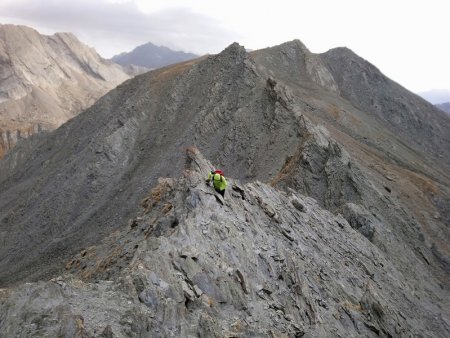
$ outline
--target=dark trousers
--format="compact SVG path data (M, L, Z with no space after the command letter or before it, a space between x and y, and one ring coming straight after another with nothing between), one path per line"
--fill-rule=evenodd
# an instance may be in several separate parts
M222 196L223 198L225 193L225 189L223 190L215 189L216 191L217 192L221 194Z

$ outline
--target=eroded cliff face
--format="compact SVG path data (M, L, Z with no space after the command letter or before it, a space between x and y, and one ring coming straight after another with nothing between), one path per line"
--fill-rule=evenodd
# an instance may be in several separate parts
M52 36L45 36L30 28L24 26L6 25L0 25L0 158L21 139L41 130L53 130L91 105L101 96L130 77L118 65L103 59L91 48L81 43L72 33L58 33Z
M232 178L224 199L204 183L210 165L195 148L187 150L185 171L177 178L161 178L142 203L142 210L126 224L120 225L115 232L96 245L88 247L66 263L66 274L47 282L27 283L13 290L4 290L1 294L1 336L14 335L108 337L320 337L407 337L411 336L442 337L450 334L450 329L436 300L443 295L426 288L417 290L408 276L403 275L391 262L391 258L358 232L340 215L336 216L320 207L315 200L290 190L283 192L259 182L244 184Z
M20 129L14 128L11 130L0 130L0 159L5 155L7 151L13 148L17 142L30 136L36 133L42 132L43 130L42 126L39 124L35 125L30 125L28 128L20 127Z

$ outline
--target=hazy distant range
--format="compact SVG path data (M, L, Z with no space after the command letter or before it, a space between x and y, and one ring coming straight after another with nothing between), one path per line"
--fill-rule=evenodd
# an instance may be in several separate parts
M445 102L447 103L437 104L435 106L444 111L450 114L450 102Z

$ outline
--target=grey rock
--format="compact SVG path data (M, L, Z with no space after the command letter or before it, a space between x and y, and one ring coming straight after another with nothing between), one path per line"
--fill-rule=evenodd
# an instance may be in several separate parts
M383 217L396 238L419 238L421 225L410 217L418 205L427 205L416 192L415 175L395 184L396 190L414 196L413 200L402 199L395 202L382 198L385 183L377 172L385 170L369 164L371 156L384 156L397 162L406 170L415 170L420 181L436 185L437 192L432 197L432 205L444 219L431 222L426 241L443 248L440 240L448 216L448 181L444 173L445 159L430 167L415 155L428 150L403 148L404 141L395 139L392 134L369 114L348 106L348 102L336 98L336 78L327 84L316 76L310 79L311 74L331 74L323 60L319 62L301 43L295 41L250 54L237 44L232 45L220 54L167 70L146 73L118 87L83 114L50 135L27 142L0 163L1 239L7 245L1 247L0 252L5 259L0 264L0 283L5 285L21 278L35 280L44 276L51 277L71 254L91 245L119 226L136 211L137 206L160 176L180 176L178 169L184 161L179 148L195 144L231 177L248 181L256 178L284 189L291 188L317 200L319 204L336 213L347 202L361 205ZM176 228L177 214L154 223L148 221L148 228L156 227L162 236ZM358 143L364 134L373 152L367 159L358 155L364 143ZM337 106L343 119L330 121L326 104ZM336 141L333 127L346 132L353 141ZM399 150L391 153L392 147L372 144L379 139L391 139ZM447 136L436 129L442 144L434 144L445 153ZM195 192L190 194L189 204L193 209L200 201ZM361 130L355 130L349 121L360 119ZM181 132L171 132L165 136L163 130L178 131L181 118L185 122ZM328 62L334 71L342 57ZM148 86L165 94L155 95L147 91ZM275 212L273 220L280 223L282 215ZM440 125L445 126L447 122L436 115ZM430 254L430 248L421 243L423 250ZM227 195L240 192L232 189L227 190ZM390 167L389 160L379 165ZM29 250L43 254L28 255ZM15 224L15 231L10 231L11 224ZM402 226L415 223L414 228ZM397 206L406 211L398 213ZM168 81L159 81L166 75ZM53 238L49 244L44 238ZM428 199L428 192L422 198ZM270 214L276 211L267 209Z
M234 43L220 54L137 76L106 95L92 107L54 132L24 142L0 162L0 268L2 335L32 334L39 327L50 337L61 331L60 318L83 315L85 335L99 335L108 324L116 336L248 336L265 337L301 334L312 336L425 336L440 337L449 336L448 289L448 227L450 198L448 117L388 80L374 67L347 50L338 49L323 55L312 54L298 40L248 54L244 48ZM230 184L223 199L204 183L208 171L215 166L224 170ZM211 162L206 161L192 145L196 145ZM292 200L299 200L304 207L294 207ZM134 227L127 226L129 219L138 220ZM188 247L196 247L195 257L189 253ZM61 274L60 280L44 282Z
M146 238L138 227L130 228L125 225L117 232L108 236L95 246L96 260L102 262L114 252L120 257L123 253L133 251L133 258L126 264L115 264L107 267L111 281L101 280L106 272L97 264L88 264L92 257L87 253L76 256L82 263L68 273L49 282L27 283L0 293L2 320L0 336L14 336L22 332L36 333L38 329L43 336L63 332L68 335L82 334L87 337L99 335L164 337L168 336L183 337L195 336L208 337L234 336L239 337L321 337L333 332L333 336L404 336L409 334L435 337L446 336L450 331L443 311L425 290L420 290L392 263L387 255L342 219L319 206L316 201L294 192L286 193L259 182L245 184L238 182L247 197L244 201L240 196L227 198L225 205L219 204L210 190L203 185L204 174L211 165L197 151L189 150L186 173L170 190L170 194L155 204L150 212L144 207L138 215L145 222L168 216L161 205L170 202L173 206L170 212L177 213L181 223L172 232L162 235L150 232ZM292 242L284 236L281 229L266 212L267 206L283 215L283 221L291 224L290 234L297 242ZM179 256L180 245L192 249L196 242L197 260L187 255ZM188 206L188 188L199 196L199 202L195 208ZM162 242L158 250L148 250L147 244L153 235ZM309 212L298 211L291 203L293 198L301 200ZM207 224L209 231L206 236L201 227ZM249 212L253 219L245 219ZM335 226L339 221L344 227ZM357 210L359 206L347 206ZM219 240L223 233L225 240Z
M381 226L380 222L375 219L375 217L370 214L367 209L366 209L360 205L357 205L352 203L348 203L343 206L342 211L343 215L352 227L359 231L363 235L371 241L378 226L379 229Z
M114 338L114 334L112 330L110 325L107 325L101 334L101 336L99 337L106 338Z
M305 206L297 199L296 200L295 198L291 200L292 205L298 210L302 212L305 212L306 210Z
M156 293L153 289L147 289L142 291L139 295L139 300L143 303L150 309L155 312L156 312L158 305L158 297Z
M82 316L81 315L77 315L75 316L67 316L63 318L61 328L58 334L58 337L63 337L80 338L85 337L84 330L84 320Z

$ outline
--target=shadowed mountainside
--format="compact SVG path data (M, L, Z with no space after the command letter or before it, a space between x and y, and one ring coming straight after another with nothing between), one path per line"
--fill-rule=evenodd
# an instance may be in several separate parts
M257 180L268 183L274 188L315 199L318 208L340 217L359 233L358 255L380 255L384 257L396 272L380 285L382 289L397 279L407 284L405 296L420 299L397 305L423 313L427 311L437 316L428 329L435 338L448 334L448 311L444 310L448 295L450 199L450 155L449 116L387 78L372 65L347 49L335 49L323 54L311 54L299 40L250 53L235 43L221 53L150 72L123 83L83 113L48 135L35 137L19 146L0 162L0 286L51 277L62 271L63 265L72 254L96 243L135 216L140 202L156 184L158 177L172 177L176 185L185 161L182 149L194 144L230 177L245 182ZM395 336L395 324L384 322L368 330L376 334ZM402 315L408 332L423 332L423 324L411 321L401 309ZM112 269L127 268L130 261L112 259ZM309 332L319 332L321 320L307 323ZM341 241L330 241L326 243L338 256ZM349 322L357 323L359 314L351 312ZM320 218L314 226L324 226L325 237L329 230ZM132 250L123 256L133 259L136 253ZM198 217L197 226L209 220ZM285 218L290 211L282 210L279 215ZM249 252L239 259L252 259ZM209 295L216 289L209 284ZM101 274L100 279L115 277ZM385 272L377 270L377 279ZM355 323L356 332L363 329ZM228 214L238 217L233 209ZM322 247L312 241L308 245ZM356 278L365 279L356 271ZM356 304L365 304L359 297Z

